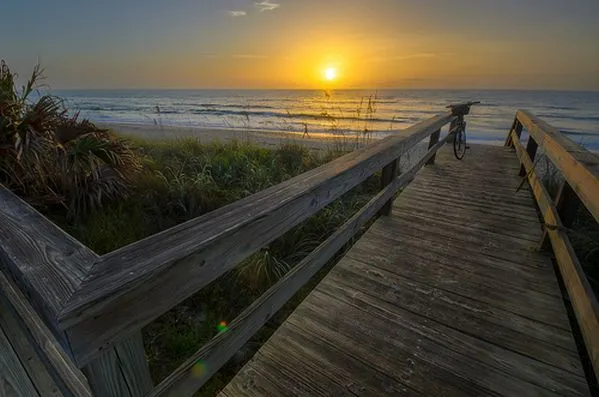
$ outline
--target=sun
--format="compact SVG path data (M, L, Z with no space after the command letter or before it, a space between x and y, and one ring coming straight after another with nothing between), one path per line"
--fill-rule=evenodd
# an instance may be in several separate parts
M336 79L337 77L337 72L336 68L331 67L324 69L324 76L327 81L331 81Z

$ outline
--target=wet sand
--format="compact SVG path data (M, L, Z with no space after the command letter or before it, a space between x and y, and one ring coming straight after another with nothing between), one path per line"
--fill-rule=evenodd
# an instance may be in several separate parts
M355 136L343 136L331 134L323 134L311 133L307 135L300 132L254 130L186 127L130 124L97 124L101 127L110 129L122 136L148 139L153 140L163 140L183 138L195 138L204 143L217 141L226 142L235 140L248 141L264 147L276 147L282 144L294 143L303 145L311 149L322 150L333 148L345 147L355 145Z

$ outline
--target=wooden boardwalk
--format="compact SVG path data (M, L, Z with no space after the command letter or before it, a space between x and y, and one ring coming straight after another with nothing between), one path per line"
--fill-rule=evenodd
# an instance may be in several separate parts
M554 270L548 254L537 252L535 248L543 233L528 183L518 191L520 162L510 148L473 145L462 162L454 160L449 144L438 153L436 164L422 169L395 202L391 216L379 218L222 392L223 397L272 395L280 396L407 395L443 396L464 395L545 396L588 395L589 391Z

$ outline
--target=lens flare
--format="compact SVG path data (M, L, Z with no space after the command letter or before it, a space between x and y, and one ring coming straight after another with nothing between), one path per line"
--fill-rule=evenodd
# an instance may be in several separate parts
M217 324L217 329L219 333L223 332L228 330L228 326L227 322L223 320L224 321L219 322L218 326Z
M195 377L201 378L205 374L207 369L206 365L203 361L199 360L193 365L193 366L191 370L192 371L192 375Z

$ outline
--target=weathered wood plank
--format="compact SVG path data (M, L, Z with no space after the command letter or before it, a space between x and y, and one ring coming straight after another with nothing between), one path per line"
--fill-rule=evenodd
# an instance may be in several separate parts
M346 290L344 295L337 295L337 291L328 291L323 283L323 288L314 290L310 298L296 310L302 316L291 316L288 321L312 334L319 335L333 343L345 337L344 348L350 343L357 344L371 362L388 359L388 368L394 368L397 374L405 374L403 378L410 387L415 388L426 395L491 395L496 394L525 396L542 395L560 395L547 387L558 386L554 390L569 391L571 395L578 395L577 391L586 384L567 375L568 383L558 385L559 379L546 379L528 370L525 378L513 374L520 368L513 359L527 361L527 357L514 355L508 351L501 351L489 344L463 334L457 334L452 329L430 321L422 321L421 317L406 311L394 309L370 295ZM342 316L333 313L347 314Z
M533 164L521 144L517 143L514 145L518 156L526 169L529 183L535 196L540 210L543 215L556 259L579 325L596 375L599 377L599 304L572 247L568 237L559 218L558 213L535 171ZM581 199L586 196L580 195Z
M518 289L514 287L510 288L510 294L505 294L506 288L501 288L501 283L488 283L489 278L485 278L474 274L466 274L460 269L453 269L449 266L429 267L427 261L415 256L408 256L405 252L400 259L397 255L400 250L393 251L393 261L384 260L384 253L374 256L372 249L365 248L364 250L353 250L347 254L348 257L368 264L376 263L381 268L391 271L396 268L396 273L416 281L422 282L435 287L493 305L504 310L568 331L570 330L563 302L559 297L552 296L531 290ZM368 253L371 253L371 260L368 259ZM528 301L527 305L521 304Z
M399 160L395 158L391 163L387 165L382 169L381 178L381 189L383 189L396 178L399 168ZM380 213L381 215L388 216L391 212L393 202L392 198L381 208Z
M536 238L541 232L530 191L526 186L519 192L501 193L519 184L518 171L521 164L505 148L479 148L473 145L477 156L467 157L448 173L439 172L449 162L454 163L449 150L438 152L436 164L423 169L395 202L391 216L379 218L312 292L246 366L260 376L270 376L272 368L277 370L276 380L300 395L309 395L311 390L322 391L321 384L347 385L354 374L356 395L399 395L411 393L448 396L477 395L588 395L588 389L557 282L548 255L535 251ZM376 382L363 382L364 365L368 370L385 375L389 389ZM499 196L487 201L477 194L470 203L470 186L483 186ZM487 173L482 168L470 173L470 162L480 162L481 158L490 163L499 163ZM241 390L236 378L226 388L223 395L234 395L231 390ZM254 395L251 382L245 382L245 395ZM487 175L499 174L482 184ZM511 166L505 167L498 164L509 160ZM502 212L518 215L502 218ZM445 193L453 197L444 202ZM266 380L253 378L258 384ZM485 215L493 207L494 213Z
M459 332L434 321L423 321L421 316L401 309L382 301L372 294L340 289L327 290L328 285L325 281L322 289L314 291L314 299L309 300L306 305L310 310L310 319L324 326L337 323L339 332L368 335L367 330L373 329L370 334L382 333L373 340L389 342L393 347L408 346L410 352L420 345L417 355L441 367L450 368L455 371L464 383L470 382L503 395L588 395L588 388L584 376L574 376L570 373L530 358L499 347L466 333ZM332 315L326 308L326 302L333 299L342 301L346 305L358 309L351 311L353 318L348 319ZM511 394L505 391L511 387L521 391ZM364 337L364 343L371 343ZM505 383L511 383L508 387Z
M190 395L198 389L240 348L323 266L386 204L400 188L408 184L421 167L429 160L444 143L441 142L430 148L426 155L400 176L389 182L384 189L368 202L365 206L272 287L229 324L227 332L219 334L209 343L200 349L152 391L153 396L169 396ZM193 368L197 362L202 362L205 368L200 377L195 374Z
M264 353L271 356L274 362L287 361L284 357L293 357L295 362L302 362L306 367L318 368L318 372L325 375L336 383L346 387L349 391L358 395L376 395L382 386L390 395L415 396L420 396L421 394L410 388L400 381L386 374L375 369L368 360L361 360L338 347L327 343L321 339L317 340L306 335L303 331L289 322L288 326L280 328L273 337L273 342L265 346ZM284 349L279 349L280 345Z
M0 267L17 281L29 295L35 308L39 310L43 318L59 339L64 348L68 350L68 345L62 336L56 320L58 314L84 279L94 262L98 260L98 256L63 231L7 189L0 185Z
M153 388L153 384L145 356L141 331L124 339L118 344L83 367L83 371L88 379L95 396L110 397L143 397Z
M287 323L292 327L299 329L306 338L316 340L322 345L336 346L347 354L360 361L369 363L372 368L389 376L424 396L488 395L485 389L462 377L451 376L453 371L445 365L438 365L439 361L447 361L448 356L447 351L434 351L402 326L387 334L387 328L381 328L381 323L371 316L348 310L348 306L343 304L335 297L318 293L315 289L310 298L316 295L315 302L328 301L322 308L315 307L312 303L300 306L294 314L288 318ZM293 361L287 365L294 365Z
M440 129L431 134L428 147L429 149L435 146L439 141L441 131ZM436 154L435 154L427 161L426 165L431 165L435 163ZM452 121L451 125L449 129L451 131L455 121Z
M38 355L44 364L46 369L64 394L70 396L90 397L92 394L85 378L64 351L59 343L21 293L1 271L0 273L0 298L2 302L2 307L9 309L10 313L14 317L21 328L22 335L28 338L30 344L35 348ZM43 395L47 391L40 391Z
M269 396L276 397L286 395L286 392L277 381L275 377L282 377L277 372L273 373L265 373L259 372L249 364L242 368L238 374L239 380L235 385L228 385L218 396L243 397L264 397ZM263 358L263 362L267 360L258 353L257 357ZM291 395L300 395L297 393L288 393Z
M106 255L85 284L63 311L61 318L62 326L68 328L68 333L73 336L71 346L74 355L82 364L97 355L100 348L106 348L128 333L138 329L235 266L238 262L281 235L359 183L452 119L451 115L445 114L433 118L407 129L403 137L392 137L342 157L324 166L242 200Z
M57 316L60 311L70 299L90 270L94 262L99 261L99 256L64 232L7 189L0 187L0 265L23 289L31 300L33 307L29 307L29 303L16 288L10 285L7 278L3 279L2 288L10 292L10 304L14 306L19 320L32 334L33 342L44 350L40 354L43 360L47 358L52 366L56 365L57 381L64 393L70 392L74 395L86 395L89 387L85 378L76 367L70 363L71 345L75 340L66 336L58 325ZM129 381L135 384L135 379L150 379L145 358L141 361L125 363L123 367L115 370L120 372L123 378L133 373L125 371L127 367L136 369L138 377ZM54 346L49 342L55 338L60 345ZM79 377L76 381L72 376Z
M117 354L122 375L132 396L130 397L141 397L146 396L148 392L152 389L154 385L150 373L144 350L143 338L141 332L138 332L116 345L115 350Z
M12 346L5 334L3 329L0 328L0 396L13 397L33 397L40 396L27 374Z
M330 273L328 288L335 290L350 290L377 296L381 301L398 306L465 333L475 334L477 338L541 361L580 376L581 368L580 358L570 334L546 325L501 309L494 305L444 290L442 285L438 287L432 283L426 284L376 266L371 261L368 265L359 261L347 261ZM435 266L434 262L426 266Z
M422 221L426 221L426 219L444 219L451 223L455 223L459 225L467 225L474 229L486 230L497 233L503 231L505 235L526 240L538 241L539 237L542 232L539 227L538 221L520 222L516 223L510 218L503 218L500 216L491 216L487 215L481 218L476 208L466 208L452 207L450 212L445 207L433 206L426 206L421 203L415 203L411 201L402 201L401 206L396 206L393 211L400 213L404 213L423 218ZM505 225L512 226L506 229Z
M0 330L4 330L6 336L11 344L25 371L35 388L42 393L43 396L54 397L62 397L63 395L58 386L49 373L32 345L14 316L4 304L0 301ZM4 396L1 392L0 396Z
M439 266L449 267L448 271L457 277L461 274L468 273L467 278L475 277L483 283L485 277L497 280L497 288L515 288L516 290L533 291L540 292L560 299L563 298L549 262L545 267L534 267L512 262L499 260L496 258L479 255L472 251L468 252L464 251L459 247L453 247L434 242L434 236L429 239L414 238L406 235L402 236L401 240L390 239L380 234L373 234L365 236L355 245L352 255L361 255L365 258L376 259L370 256L369 250L376 248L380 250L381 254L392 253L406 257L406 261L410 260L416 263L435 263Z
M562 173L569 184L578 195L589 211L599 223L599 157L574 142L564 135L557 129L539 118L526 111L518 111L516 116L534 139L543 150L545 154Z
M497 242L485 240L474 233L465 234L453 233L448 233L420 224L413 223L408 225L403 224L401 231L390 229L394 226L397 226L399 222L393 222L394 219L390 219L386 229L380 221L381 226L375 225L371 228L374 234L379 234L386 237L400 241L403 235L408 235L414 238L426 238L432 236L436 239L449 247L458 247L466 253L473 253L501 260L519 263L526 263L528 260L528 265L546 268L547 263L544 259L550 256L548 254L540 255L535 251L536 244L525 245L521 243L519 247L511 245L502 245Z

